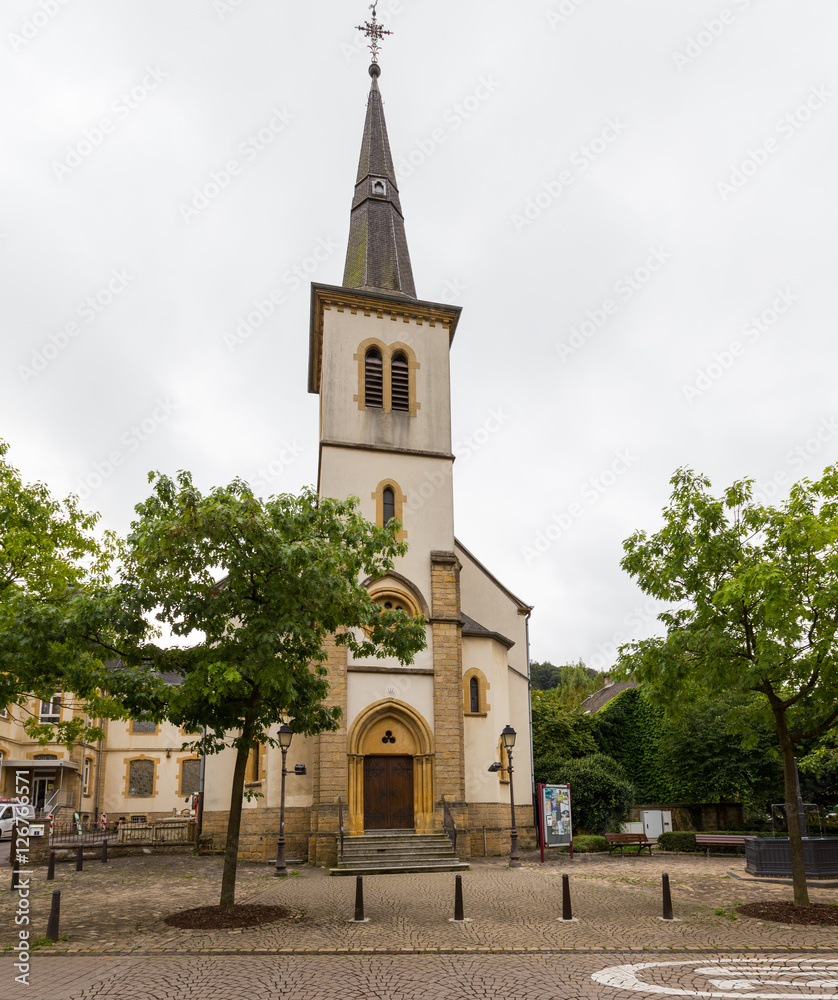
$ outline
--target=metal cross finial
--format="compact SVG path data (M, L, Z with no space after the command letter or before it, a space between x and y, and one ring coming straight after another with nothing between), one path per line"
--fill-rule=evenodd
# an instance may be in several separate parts
M372 55L372 62L377 65L378 59L379 43L383 36L392 34L392 32L383 28L377 21L377 0L369 6L372 13L372 22L367 21L364 26L357 26L357 29L366 35L370 40L370 48Z

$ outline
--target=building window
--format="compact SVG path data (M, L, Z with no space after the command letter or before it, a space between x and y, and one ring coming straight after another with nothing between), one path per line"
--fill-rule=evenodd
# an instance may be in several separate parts
M58 759L57 755L53 754L36 754L33 756L33 760L43 761L48 760L56 760Z
M181 761L180 788L180 796L187 796L199 793L200 787L200 757L186 759Z
M132 735L153 735L157 733L157 724L152 721L132 719L130 731Z
M61 700L61 693L60 691L53 694L50 699L41 701L39 717L39 722L43 724L58 724L60 720Z
M395 518L395 495L392 487L386 487L383 492L383 509L382 516L383 526L386 526L389 522Z
M382 355L378 349L372 348L366 352L365 361L365 406L369 408L383 408L383 366Z
M151 759L136 759L128 762L129 771L128 776L128 795L134 797L151 797L154 792L155 762Z
M83 796L90 796L90 784L91 772L92 758L86 757L84 762L83 777Z
M386 197L387 192L386 183L384 180L378 179L372 180L372 192L374 196Z
M0 720L6 720L8 717L8 707L3 707L0 711Z
M487 694L490 686L484 674L478 668L472 668L466 672L463 678L463 711L465 715L487 715L489 707Z
M263 744L257 743L251 750L248 758L246 774L246 782L260 782L265 775L265 748Z
M391 363L391 400L392 410L406 412L410 411L410 391L409 368L407 357L403 352L399 351L393 355Z

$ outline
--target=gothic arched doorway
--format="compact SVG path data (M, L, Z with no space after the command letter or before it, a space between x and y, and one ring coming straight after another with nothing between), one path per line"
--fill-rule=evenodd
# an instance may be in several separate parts
M433 831L434 807L433 776L433 735L425 719L408 704L390 698L367 707L353 722L348 735L348 765L349 833L356 836L377 829L415 829L418 834Z

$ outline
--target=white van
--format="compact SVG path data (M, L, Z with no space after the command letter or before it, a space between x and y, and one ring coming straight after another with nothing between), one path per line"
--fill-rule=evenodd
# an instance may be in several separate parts
M15 822L21 822L34 815L31 805L23 805L10 802L0 802L0 840L10 839L12 835L12 828Z

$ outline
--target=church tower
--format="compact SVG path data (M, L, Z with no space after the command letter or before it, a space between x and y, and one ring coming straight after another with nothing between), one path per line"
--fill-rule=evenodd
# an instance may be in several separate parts
M453 820L464 833L481 824L499 832L508 826L508 775L487 774L487 766L498 758L497 736L512 718L523 738L520 797L528 804L530 776L526 620L531 609L504 589L454 537L449 354L462 309L417 298L398 186L385 122L374 33L372 77L352 206L343 285L312 285L308 390L320 396L319 494L332 497L358 496L362 515L381 525L396 517L409 550L386 578L364 581L375 600L426 618L426 647L407 668L394 659L358 661L343 647L332 647L328 664L331 703L342 708L341 729L317 736L313 756L310 859L319 864L334 861L337 811L342 809L345 833L356 837L384 829L436 833ZM518 644L517 683L510 680L509 651ZM465 614L461 590L464 578L470 581L471 613ZM473 836L463 836L456 849L461 857L470 856ZM518 825L531 826L526 806ZM478 623L502 620L503 628Z

